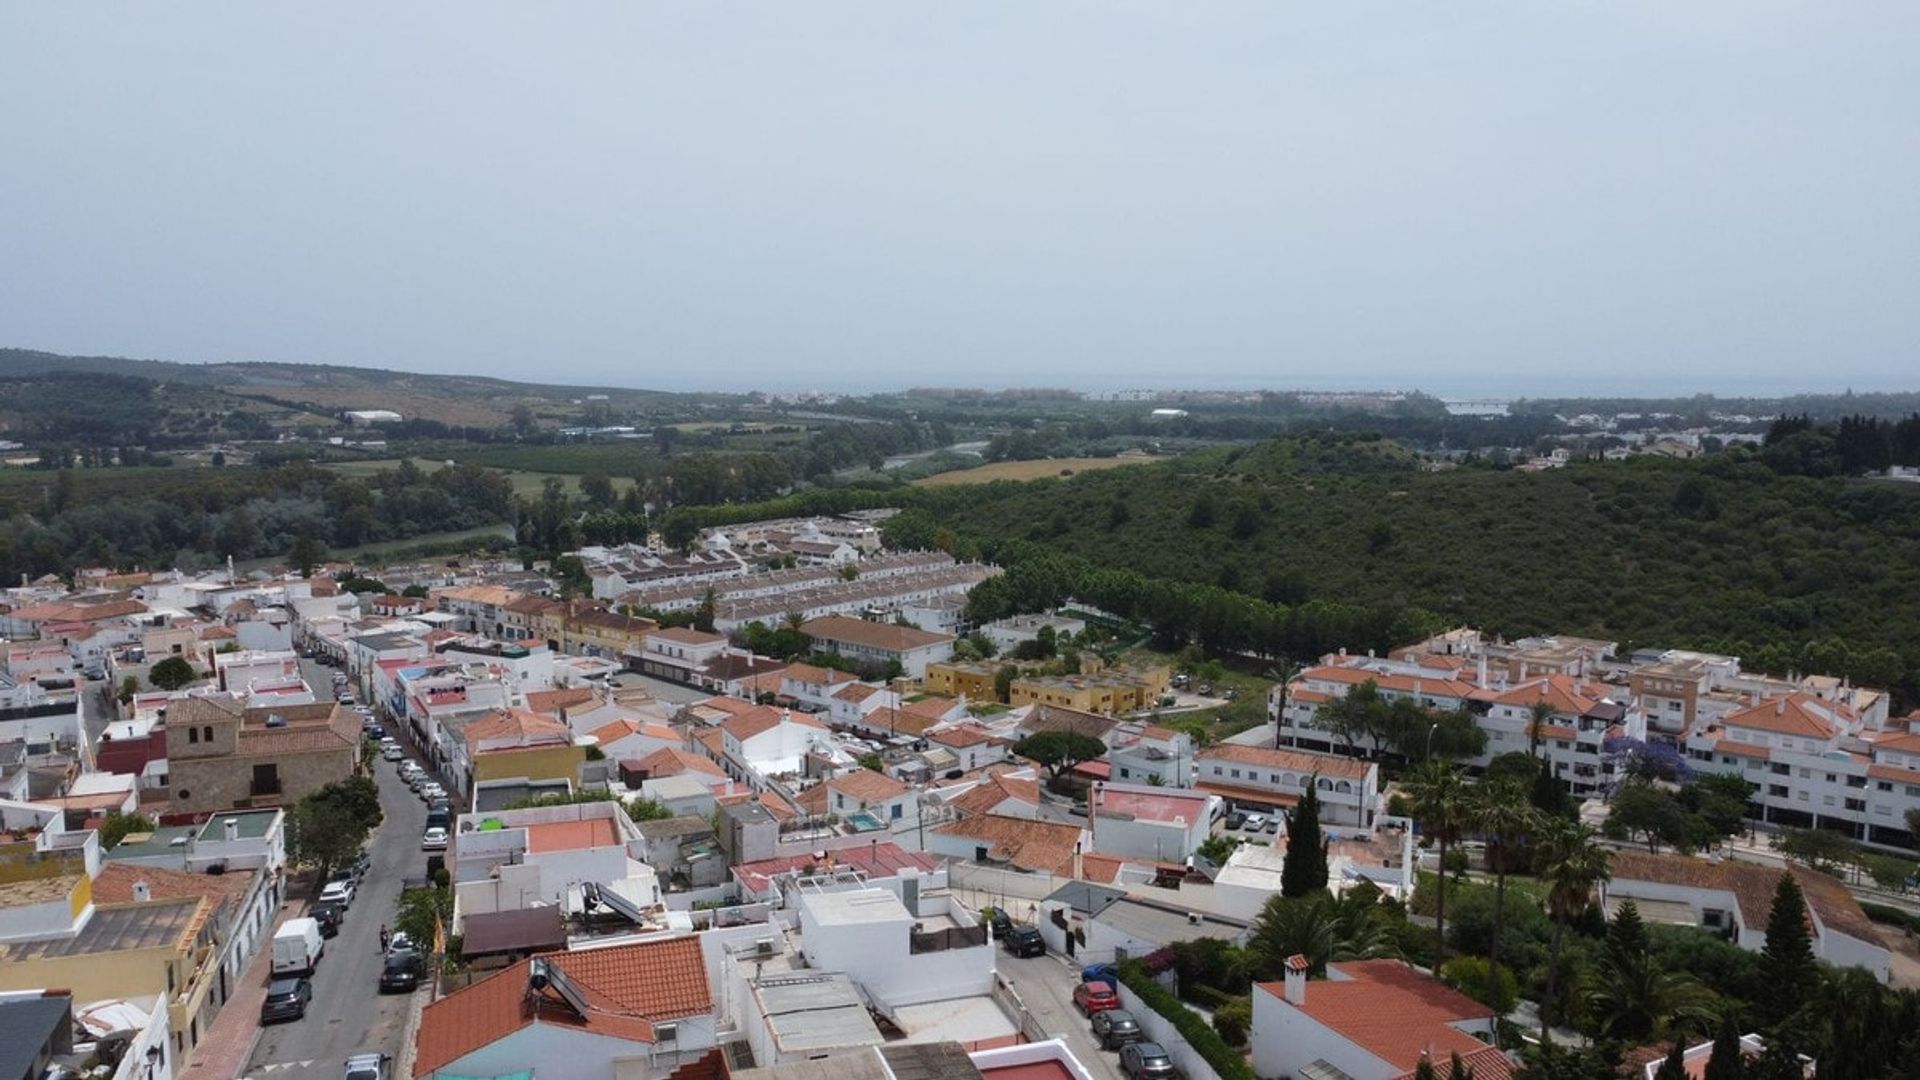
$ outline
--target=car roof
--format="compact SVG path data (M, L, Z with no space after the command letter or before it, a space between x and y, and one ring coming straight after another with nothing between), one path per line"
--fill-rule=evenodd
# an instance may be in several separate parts
M269 994L286 993L294 992L304 979L296 976L274 978L270 983L268 990Z

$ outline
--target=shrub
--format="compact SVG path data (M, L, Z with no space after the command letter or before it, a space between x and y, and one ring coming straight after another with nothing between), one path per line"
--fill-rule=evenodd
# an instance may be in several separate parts
M1512 1010L1518 999L1517 983L1512 968L1501 966L1496 980L1487 958L1480 956L1460 956L1447 961L1441 968L1439 974L1444 982L1493 1009L1497 1015L1504 1016Z
M1176 1030L1215 1071L1222 1080L1255 1080L1254 1074L1242 1056L1223 1038L1222 1034L1153 979L1138 961L1128 960L1117 965L1120 981L1141 999L1141 1003L1170 1022Z
M1251 1025L1251 997L1241 997L1232 1000L1216 1009L1213 1014L1213 1028L1228 1045L1238 1048L1246 1045Z
M1860 905L1864 913L1873 921L1902 928L1910 932L1920 932L1920 917L1901 909L1885 905L1863 901Z

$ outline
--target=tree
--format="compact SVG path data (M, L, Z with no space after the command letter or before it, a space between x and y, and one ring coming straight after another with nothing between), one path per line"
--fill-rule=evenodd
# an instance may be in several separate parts
M1528 754L1538 758L1544 731L1554 714L1554 709L1551 703L1543 699L1534 702L1530 707L1530 715L1527 728L1528 742Z
M366 841L370 828L346 803L322 798L317 792L296 803L288 817L287 825L288 855L295 864L312 867L322 880L336 867L345 865L356 857Z
M1660 843L1664 842L1685 850L1692 836L1685 810L1674 796L1644 779L1634 779L1621 786L1612 799L1605 828L1609 835L1625 838L1644 837L1650 853L1657 853Z
M1012 665L1002 665L996 672L994 682L996 699L1001 703L1010 703L1010 685L1018 675L1018 668Z
M199 674L184 656L170 656L155 664L149 673L148 678L153 685L162 690L175 691L183 688L198 680Z
M667 819L675 816L672 810L655 800L644 797L636 797L623 804L624 808L630 819L636 822Z
M311 578L314 569L325 557L325 546L308 534L303 533L297 537L290 555L290 561L303 579Z
M1057 779L1082 762L1102 757L1106 752L1105 744L1091 736L1069 731L1050 731L1032 735L1018 741L1012 748L1013 753L1045 767L1052 778Z
M617 496L612 481L605 473L594 471L582 475L578 482L580 493L591 508L604 509L613 505Z
M524 439L533 432L536 426L535 414L530 406L524 402L514 405L510 412L510 424L516 435Z
M1733 1013L1729 1012L1722 1017L1713 1041L1712 1048L1704 1073L1704 1080L1745 1080L1746 1068L1740 1032Z
M1441 869L1436 876L1436 964L1444 962L1446 949L1445 922L1447 883L1447 857L1451 846L1467 823L1469 808L1467 790L1457 768L1450 763L1433 760L1420 767L1408 784L1413 814L1423 833L1435 841Z
M153 819L144 815L114 810L106 815L98 829L100 846L103 851L115 847L127 836L134 833L151 832L157 827Z
M1477 786L1472 811L1474 823L1488 843L1488 853L1496 874L1494 917L1489 953L1489 962L1497 978L1505 910L1507 877L1516 849L1524 850L1527 841L1539 825L1538 815L1528 802L1521 786L1514 780L1487 780Z
M123 679L120 685L118 696L119 701L124 705L129 704L137 693L139 688L139 680L137 676L127 675Z
M714 589L708 587L702 595L699 605L695 609L692 624L693 628L700 631L710 633L714 632L717 609L717 597Z
M1675 1039L1653 1080L1690 1080L1685 1064L1685 1051L1684 1040Z
M1534 777L1529 799L1532 804L1543 816L1557 818L1572 818L1575 813L1567 784L1554 775L1553 763L1550 757L1539 761L1539 767Z
M1430 1058L1427 1054L1423 1053L1419 1059L1413 1074L1413 1080L1438 1080L1434 1067Z
M1646 928L1631 899L1621 905L1610 927L1599 962L1594 966L1582 996L1588 1013L1602 1037L1633 1043L1659 1038L1674 1024L1699 1027L1712 1019L1712 995L1688 973L1665 971L1650 955Z
M1787 857L1804 863L1816 870L1829 873L1855 860L1856 854L1854 847L1847 839L1834 832L1824 829L1787 829L1779 836L1775 844L1776 848Z
M1762 1006L1769 1020L1777 1020L1789 1015L1799 1003L1813 994L1820 986L1819 973L1812 949L1803 894L1792 872L1781 873L1772 904L1762 956L1763 979L1768 992Z
M1299 954L1307 959L1311 977L1324 977L1327 963L1396 956L1398 951L1392 934L1379 917L1377 898L1351 902L1323 892L1300 898L1271 896L1256 919L1247 948L1253 959L1253 970L1262 978L1281 978L1287 958Z
M1320 806L1316 788L1317 775L1308 779L1304 796L1289 817L1287 828L1287 844L1282 866L1282 896L1299 897L1324 891L1328 881L1328 840L1323 836L1319 821Z
M1607 852L1591 829L1576 822L1556 819L1540 838L1539 857L1539 876L1546 889L1546 903L1553 925L1545 999L1542 1003L1541 1018L1543 1038L1548 1028L1549 1010L1559 1006L1557 994L1566 926L1588 906L1593 888L1609 877Z
M1459 1053L1456 1051L1451 1053L1448 1080L1473 1080L1474 1074L1471 1068L1466 1067Z
M1195 850L1196 854L1217 865L1224 865L1231 856L1232 852L1244 843L1241 838L1227 833L1216 833L1201 842Z

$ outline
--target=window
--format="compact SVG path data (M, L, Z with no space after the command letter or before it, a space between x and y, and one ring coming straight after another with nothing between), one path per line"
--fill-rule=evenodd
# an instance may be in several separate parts
M903 817L903 806L898 803L893 803L890 808L890 818L897 821Z
M211 743L215 740L212 726L208 725L202 727L202 736L204 742Z
M188 727L189 744L197 744L199 741L199 729L192 727Z
M1835 806L1835 796L1831 795L1825 795L1823 798L1823 805L1828 806Z
M1230 771L1231 778L1236 779L1241 778L1241 771L1237 768L1235 768Z
M1850 798L1845 800L1845 808L1850 811L1857 812L1864 812L1866 808L1866 804L1864 800Z
M1893 783L1886 781L1876 781L1876 789L1883 792L1889 792L1893 791Z
M1786 786L1774 784L1768 786L1768 795L1774 797L1784 798L1788 797L1789 792Z
M1218 776L1224 775L1223 774L1222 766L1216 765L1213 768L1213 775Z

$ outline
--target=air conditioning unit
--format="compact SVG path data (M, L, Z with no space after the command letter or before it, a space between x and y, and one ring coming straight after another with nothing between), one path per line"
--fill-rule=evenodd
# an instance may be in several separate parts
M1199 925L1202 921L1199 913L1195 912L1189 912L1187 916L1190 925Z
M677 1041L677 1022L655 1024L654 1028L655 1044L673 1043Z
M756 940L754 950L756 955L763 956L771 956L777 952L777 940L770 937L764 937Z

